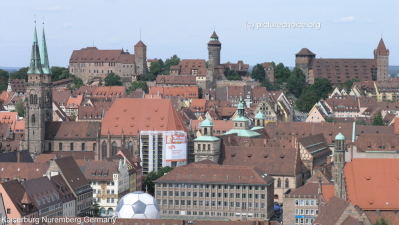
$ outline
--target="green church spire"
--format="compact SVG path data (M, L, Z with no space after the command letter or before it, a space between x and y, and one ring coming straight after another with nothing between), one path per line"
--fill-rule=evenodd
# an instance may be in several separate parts
M49 61L47 51L47 47L46 43L44 27L43 26L42 42L40 54L41 56L41 61L42 69L44 74L51 74L51 71L49 65Z
M34 38L32 46L31 58L30 62L30 66L27 72L29 74L43 74L43 72L41 64L39 49L37 37L36 27L35 25L34 32Z

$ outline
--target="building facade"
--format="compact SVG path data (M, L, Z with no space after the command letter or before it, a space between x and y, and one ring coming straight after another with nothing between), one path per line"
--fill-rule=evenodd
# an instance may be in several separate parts
M155 181L155 197L160 205L162 216L178 216L186 218L201 217L211 217L224 218L236 221L239 220L266 220L273 216L274 211L273 201L274 179L271 177L259 171L256 167L234 166L224 166L216 164L209 160L191 164L177 168Z

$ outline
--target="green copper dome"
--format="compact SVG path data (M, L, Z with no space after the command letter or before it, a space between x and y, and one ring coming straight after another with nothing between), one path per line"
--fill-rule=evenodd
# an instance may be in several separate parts
M213 127L214 125L212 121L207 118L202 122L201 121L200 126L203 127Z
M264 115L260 110L255 116L254 118L257 119L265 119L265 116Z
M336 135L335 140L345 140L345 138L342 133L338 133L340 134Z

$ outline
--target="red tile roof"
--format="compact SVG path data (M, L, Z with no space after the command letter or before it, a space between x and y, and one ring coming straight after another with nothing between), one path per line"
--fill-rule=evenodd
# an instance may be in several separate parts
M295 55L311 55L315 56L315 54L308 49L307 48L303 48Z
M379 43L377 47L378 48L374 50L374 53L382 56L387 56L389 55L389 51L386 47L384 42L382 38L381 38Z
M399 205L399 192L397 191L399 188L399 159L364 159L356 158L351 161L346 163L344 171L346 184L347 196L348 200L354 205L358 205L364 210L374 210L378 209L383 210L390 210L397 209Z
M174 86L176 87L151 87L149 91L149 94L152 95L156 95L161 94L165 98L172 96L183 98L198 98L198 87L196 86L188 86L178 87Z
M274 180L271 176L265 175L262 171L257 168L253 166L227 165L220 165L213 162L209 160L205 160L198 163L193 163L175 168L175 169L155 181L158 182L190 182L213 183L218 183L227 184L231 183L236 184L268 184Z
M109 110L102 121L101 134L104 135L108 135L108 133L112 135L121 135L123 130L125 135L138 135L140 131L151 131L149 130L168 131L179 130L188 131L182 120L169 99L116 99L114 103Z
M83 62L90 63L101 62L105 63L112 62L118 62L122 63L133 64L134 62L134 56L129 53L122 50L100 50L95 47L86 47L88 48L83 48L80 50L74 50L72 54L69 62L72 63L76 63Z
M190 76L172 75L158 75L157 77L156 84L159 85L181 85L192 86L196 86L196 76Z

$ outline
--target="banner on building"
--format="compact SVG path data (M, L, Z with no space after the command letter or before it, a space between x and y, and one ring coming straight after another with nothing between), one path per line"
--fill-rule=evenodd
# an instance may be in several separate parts
M185 135L167 135L166 138L166 161L170 162L187 161L187 139Z

